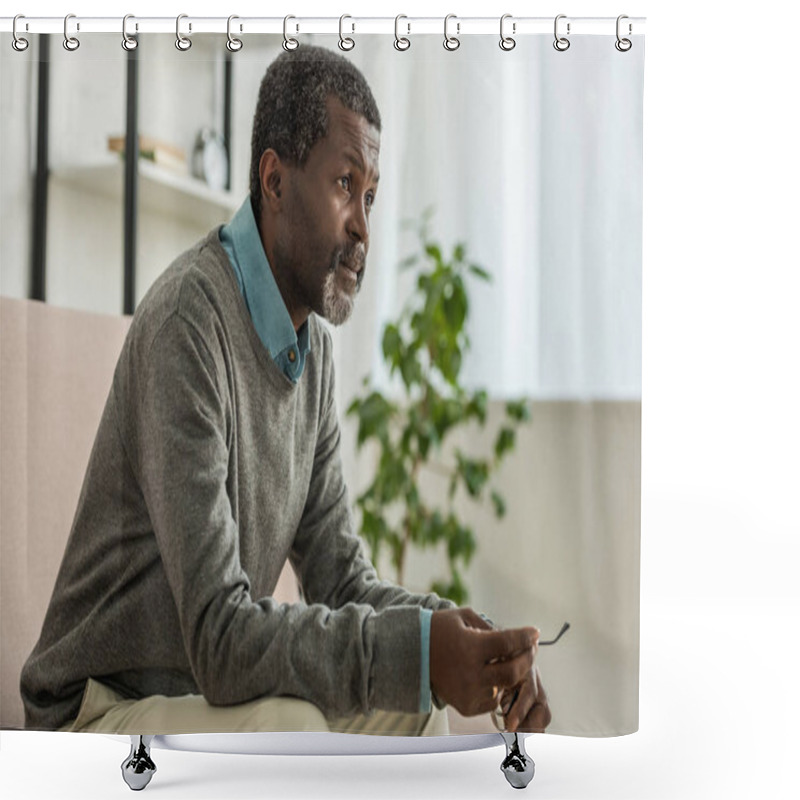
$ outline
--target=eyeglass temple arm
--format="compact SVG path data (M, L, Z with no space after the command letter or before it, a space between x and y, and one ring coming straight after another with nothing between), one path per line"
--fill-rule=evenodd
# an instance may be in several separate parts
M552 645L556 643L570 627L570 623L565 622L561 629L555 638L551 640L547 641L539 641L538 646L545 646Z

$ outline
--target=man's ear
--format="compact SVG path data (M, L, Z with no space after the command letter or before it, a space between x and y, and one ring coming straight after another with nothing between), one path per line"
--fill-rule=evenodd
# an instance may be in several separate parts
M285 173L285 167L276 152L271 148L263 152L259 163L259 171L262 199L262 205L267 205L273 210L277 210L281 203L282 189Z

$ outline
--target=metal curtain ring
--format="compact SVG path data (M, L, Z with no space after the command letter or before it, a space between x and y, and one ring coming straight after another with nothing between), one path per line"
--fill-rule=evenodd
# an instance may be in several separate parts
M124 15L122 26L122 40L121 45L123 49L129 52L135 50L138 45L138 40L127 33L127 21L135 16L131 14ZM138 31L138 25L136 27Z
M349 51L353 49L355 45L355 43L353 39L349 37L344 37L343 32L343 24L345 19L352 19L351 15L345 14L340 17L339 24L339 40L338 45L341 50L345 51ZM352 23L352 31L355 32L355 25Z
M558 28L558 23L560 19L566 19L568 15L560 14L556 16L554 26L554 32L555 40L553 44L555 49L561 52L566 51L570 46L570 41L564 37L559 37ZM570 32L570 23L567 23L567 36Z
M13 37L12 44L13 49L18 52L23 52L28 48L29 44L28 40L18 35L17 30L17 20L26 18L22 14L14 16L12 30Z
M289 37L287 31L288 21L297 18L291 15L287 15L284 19L283 33L284 39L282 45L285 51L292 51L299 47L299 41L293 37Z
M408 50L411 45L410 39L399 36L399 19L407 19L407 15L398 15L395 19L395 38L394 47L399 51L403 51ZM408 32L410 35L410 23L407 23Z
M75 14L66 14L64 22L64 36L63 47L70 52L77 50L80 45L79 40L75 37L69 36L68 31L68 25L69 19L77 17ZM77 30L79 30L79 26L78 24Z
M183 52L188 50L192 45L191 39L182 35L180 31L180 25L181 19L188 18L188 14L179 14L176 20L176 40L175 45L178 50ZM191 33L191 22L188 29Z
M632 46L632 43L630 39L620 37L620 23L622 19L628 19L628 15L621 15L617 18L616 25L616 37L615 48L621 52L626 52L630 50ZM632 33L632 27L629 23L629 33Z
M452 37L448 35L448 23L450 19L455 19L458 17L454 14L449 14L445 17L444 24L444 39L443 44L444 48L451 52L457 50L460 46L460 40L456 37ZM460 34L460 23L457 23L456 32Z
M227 38L226 47L231 52L237 52L243 48L243 41L233 36L231 32L231 22L235 19L239 19L239 17L235 15L231 15L228 19L227 26ZM240 30L241 32L241 25Z
M515 39L504 35L504 24L506 19L512 18L512 14L505 14L501 17L500 24L500 40L499 45L502 50L507 51L513 50L516 45ZM516 33L516 26L514 22L512 25L512 32Z

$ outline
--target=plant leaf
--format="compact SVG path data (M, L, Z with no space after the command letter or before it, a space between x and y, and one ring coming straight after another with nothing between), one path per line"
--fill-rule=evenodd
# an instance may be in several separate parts
M468 405L468 416L476 416L482 426L485 424L487 416L488 398L488 394L486 390L481 389L474 393Z
M474 275L480 278L485 281L490 282L492 281L492 278L489 272L488 272L477 264L469 264L469 271Z
M529 404L526 398L515 402L508 402L506 405L506 414L513 419L519 422L525 422L530 420L531 416Z
M382 342L382 349L385 359L389 361L393 364L397 362L401 354L402 340L398 327L393 324L387 324L385 327Z
M442 266L443 261L440 248L437 245L428 243L425 247L425 251L427 255L428 255L436 261L437 265Z
M499 460L503 457L505 453L513 449L515 444L515 430L505 427L501 429L501 430L497 438L494 449L496 458Z
M503 518L506 513L506 504L504 499L498 492L493 490L491 493L491 498L495 508L495 513L498 518Z
M387 432L388 422L394 411L393 406L379 392L372 392L366 399L361 402L358 410L359 418L358 445L360 446L368 439L374 437L382 438Z

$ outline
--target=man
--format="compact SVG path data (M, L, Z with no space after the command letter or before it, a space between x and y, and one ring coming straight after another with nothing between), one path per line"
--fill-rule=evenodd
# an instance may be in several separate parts
M277 58L263 78L254 121L250 196L229 225L216 230L175 261L152 286L138 308L119 359L89 463L72 529L40 639L23 670L21 684L27 727L140 734L250 730L323 730L418 735L448 732L443 707L449 703L467 716L490 711L513 690L517 698L506 720L508 728L543 729L550 714L532 662L539 635L533 627L498 632L471 609L461 609L433 594L417 595L378 579L355 534L341 468L330 336L315 315L340 325L349 317L365 274L370 214L377 195L380 115L362 73L336 53L305 46ZM287 557L302 587L305 603L279 605L271 595Z

